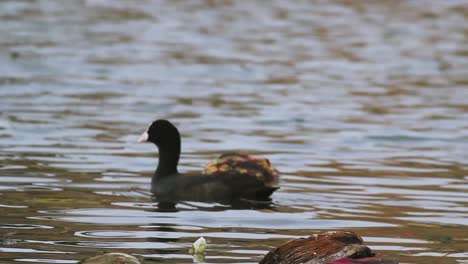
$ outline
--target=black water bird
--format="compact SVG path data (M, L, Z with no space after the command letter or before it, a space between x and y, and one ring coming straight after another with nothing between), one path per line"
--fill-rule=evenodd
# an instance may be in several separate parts
M278 188L279 172L270 165L268 159L256 157L241 153L227 153L208 163L203 173L195 174L189 174L179 173L177 168L181 150L181 138L178 129L170 122L162 119L154 121L138 140L140 142L152 142L159 148L159 163L152 179L151 190L160 202L199 201L229 203L242 199L253 200L268 200L270 195Z

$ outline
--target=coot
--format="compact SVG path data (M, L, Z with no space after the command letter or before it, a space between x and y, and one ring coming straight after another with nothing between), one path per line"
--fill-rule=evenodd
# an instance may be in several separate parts
M255 157L240 153L226 153L206 165L204 173L194 174L184 174L178 172L177 167L181 150L181 138L178 130L170 121L161 119L153 122L137 141L142 142L152 142L159 148L159 163L152 179L151 190L159 201L164 202L193 201L214 201L224 203L229 203L240 199L257 200L267 200L272 193L278 189L278 171L272 167L267 159Z

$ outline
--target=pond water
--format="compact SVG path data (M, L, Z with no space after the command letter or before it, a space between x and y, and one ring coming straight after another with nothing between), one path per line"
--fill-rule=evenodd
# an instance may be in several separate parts
M191 243L202 235L208 240L205 263L257 263L266 252L290 239L332 229L348 229L360 234L370 247L403 263L468 263L468 1L347 1L149 1L82 0L78 1L27 1L4 0L0 4L0 263L76 263L81 259L104 252L120 251L142 257L146 263L192 263L196 260L188 253ZM157 164L157 149L149 144L136 144L137 138L155 118L168 118L177 125L183 136L180 172L198 171L221 152L239 150L268 157L281 174L281 189L273 194L271 208L256 209L238 208L217 204L189 202L178 204L175 212L159 212L149 190L150 178Z

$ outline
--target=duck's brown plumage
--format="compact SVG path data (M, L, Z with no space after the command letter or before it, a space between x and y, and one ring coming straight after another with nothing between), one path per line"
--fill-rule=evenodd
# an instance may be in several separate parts
M363 239L351 231L329 231L303 238L295 239L291 240L267 253L263 259L258 263L261 264L339 264L364 263L373 264L396 264L395 260L385 260L375 257L375 255L368 247L363 244Z
M253 156L244 153L232 152L220 155L217 159L210 161L205 167L204 174L211 175L228 174L235 175L246 174L256 178L260 182L262 182L265 186L275 190L278 189L279 171L272 167L270 161L266 158Z

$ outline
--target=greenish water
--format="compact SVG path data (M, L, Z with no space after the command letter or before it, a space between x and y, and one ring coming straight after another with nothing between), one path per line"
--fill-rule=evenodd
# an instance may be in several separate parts
M432 263L451 264L468 263L468 121L468 27L468 1L456 1L138 1L83 0L79 1L0 1L0 263L74 263L83 258L105 252L121 251L142 257L146 263L194 263L189 251L191 243L202 235L209 241L205 263L257 263L268 250L290 239L332 229L350 229L363 236L372 249L406 263ZM220 152L240 150L268 157L281 172L281 189L273 194L273 207L257 210L194 202L178 204L176 212L159 212L148 190L151 176L157 162L156 147L135 142L154 118L168 118L178 126L183 137L180 171L198 171Z

